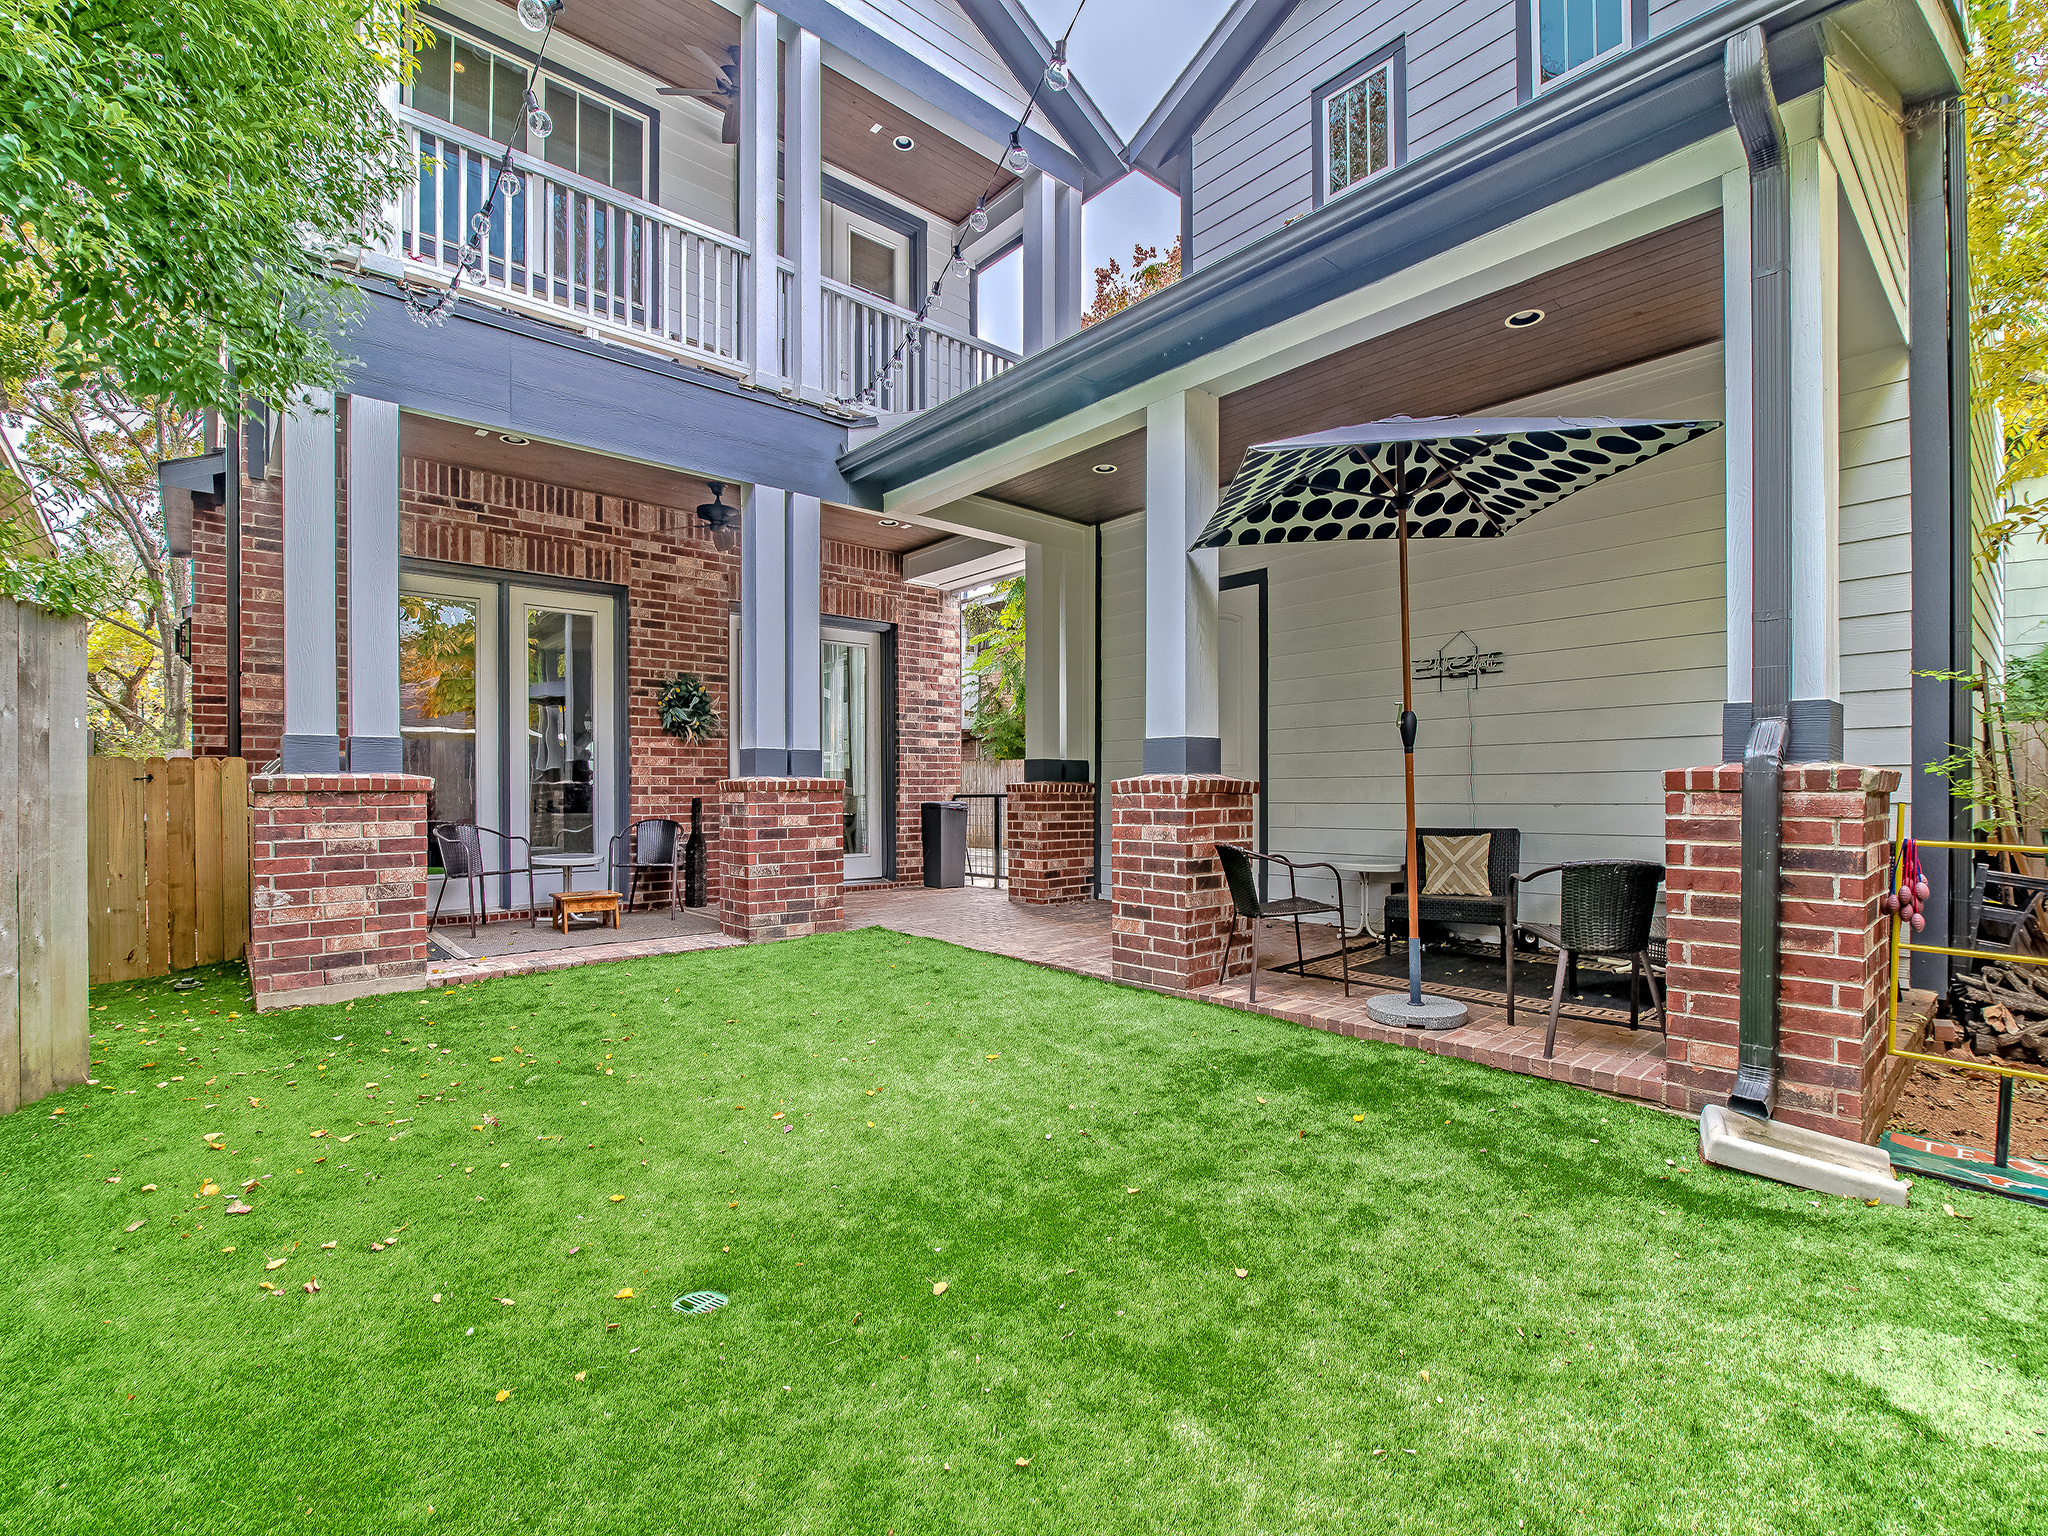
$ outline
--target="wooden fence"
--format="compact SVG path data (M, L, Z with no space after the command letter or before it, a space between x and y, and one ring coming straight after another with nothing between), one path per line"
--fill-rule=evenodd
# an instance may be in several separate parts
M37 608L0 598L0 1115L85 1079L89 1064L85 869L87 760L85 622L51 616Z
M250 889L248 767L242 758L94 758L89 767L90 976L93 983L140 978L243 957L250 934Z

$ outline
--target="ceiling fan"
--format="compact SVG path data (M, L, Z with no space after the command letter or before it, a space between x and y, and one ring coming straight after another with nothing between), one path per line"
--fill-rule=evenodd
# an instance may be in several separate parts
M688 45L689 49L711 72L717 84L709 89L687 88L672 86L659 87L656 93L663 96L700 98L722 102L724 109L721 142L736 145L739 141L739 72L740 50L737 46L727 47L723 60L694 45Z

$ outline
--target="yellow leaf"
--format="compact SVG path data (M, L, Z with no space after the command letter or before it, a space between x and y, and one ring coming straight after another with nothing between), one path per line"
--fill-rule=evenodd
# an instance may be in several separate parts
M875 1122L871 1121L866 1122L868 1128L875 1128Z
M1134 1195L1140 1192L1140 1189L1136 1187L1127 1187L1127 1194Z
M333 1250L337 1245L337 1241L330 1241L320 1245L323 1250Z
M507 1401L511 1395L510 1390L501 1390L496 1393L494 1400L499 1403Z
M1262 1096L1257 1096L1257 1102L1262 1105L1268 1103L1267 1099Z
M1234 1272L1237 1278L1243 1279L1248 1277L1248 1270L1241 1268L1235 1268Z
M1363 1117L1362 1115L1354 1115L1353 1118L1354 1122L1362 1123Z
M234 1245L229 1245L222 1248L223 1254L231 1254L237 1250Z
M942 1295L947 1291L949 1282L941 1281L933 1284L932 1293L935 1297Z
M147 1184L141 1187L141 1192L156 1192L157 1186L153 1184Z
M211 1196L220 1193L220 1187L210 1180L203 1184L200 1194L204 1196Z
M1020 1468L1027 1468L1030 1464L1030 1458L1022 1457L1018 1457L1015 1461L1015 1465Z
M431 1298L432 1304L439 1304L443 1301L443 1297L442 1293L434 1293Z
M325 1129L321 1129L310 1132L310 1138L316 1139L321 1137L325 1137L328 1133Z
M503 1057L499 1056L497 1057L493 1057L488 1060L494 1064L503 1062Z
M270 1281L258 1282L259 1288L269 1291L274 1291L276 1288Z
M1419 1376L1422 1381L1428 1382L1430 1378L1428 1370L1424 1369L1419 1372Z
M497 1298L501 1305L511 1307L515 1305L515 1301L510 1298Z
M608 1197L611 1203L616 1203L621 1202L625 1197L621 1194L614 1194Z
M288 1258L275 1258L266 1262L266 1270L273 1271L285 1266L288 1262Z
M779 1111L770 1117L776 1120L780 1120L784 1118L784 1112ZM115 1180L111 1182L119 1182Z
M586 1379L587 1371L580 1371L574 1374L573 1380L580 1382Z
M999 1059L1000 1053L993 1053L985 1056L985 1060L993 1061L994 1060ZM1019 1462L1020 1465L1025 1463Z
M145 1224L144 1219L139 1219L125 1227L123 1231L131 1233L137 1230Z
M613 1299L630 1299L634 1297L635 1293L632 1287L628 1287L622 1289L615 1293Z

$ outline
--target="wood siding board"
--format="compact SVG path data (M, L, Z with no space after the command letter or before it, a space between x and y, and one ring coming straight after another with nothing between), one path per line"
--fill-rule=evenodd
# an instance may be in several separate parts
M143 788L145 807L143 826L143 910L148 928L144 976L165 975L171 968L171 917L169 825L170 785L167 759L149 758L139 765L145 777Z
M12 1112L20 1103L20 923L18 881L23 817L20 813L18 663L21 604L0 599L0 1116Z
M54 1084L53 996L50 948L53 869L49 839L52 623L39 609L18 608L18 636L15 677L18 702L16 799L11 811L25 822L16 852L19 959L19 1103L32 1103L50 1092Z

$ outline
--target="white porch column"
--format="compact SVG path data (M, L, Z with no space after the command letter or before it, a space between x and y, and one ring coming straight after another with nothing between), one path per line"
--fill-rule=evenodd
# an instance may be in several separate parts
M1026 702L1024 778L1028 779L1092 783L1095 757L1094 722L1095 699L1094 570L1092 539L1064 538L1025 545L1026 615Z
M1021 351L1028 356L1050 345L1056 339L1055 320L1059 308L1056 281L1057 211L1058 183L1035 166L1026 172L1022 184L1023 208L1022 249L1023 271L1023 297Z
M819 693L820 499L755 485L748 494L743 515L741 571L741 640L737 679L739 726L739 772L742 777L814 776L821 770Z
M1837 171L1820 138L1794 142L1791 151L1791 218L1792 674L1792 752L1801 759L1840 761L1843 748L1840 658L1839 550L1840 471L1839 302L1839 200Z
M787 359L790 381L800 394L822 394L822 279L821 210L822 206L821 45L817 34L791 26L784 42L784 111L783 148L786 197L784 208L784 241L795 268L788 311Z
M1081 317L1089 298L1081 291L1084 279L1083 253L1083 198L1079 188L1058 184L1055 198L1054 241L1054 288L1055 298L1053 340L1063 340L1079 331Z
M403 772L399 693L399 408L395 403L353 394L347 402L347 429L348 764L351 772Z
M1146 481L1146 670L1144 772L1215 774L1221 765L1218 644L1219 551L1190 551L1189 546L1215 510L1219 495L1218 399L1205 391L1191 390L1148 407Z
M336 436L333 394L314 390L288 411L284 424L283 553L284 645L284 727L280 766L286 773L333 773L339 770L336 655Z
M740 119L738 167L739 235L750 243L744 321L745 359L756 387L779 389L783 382L777 253L779 153L779 125L777 67L778 17L764 5L751 4L741 17Z

